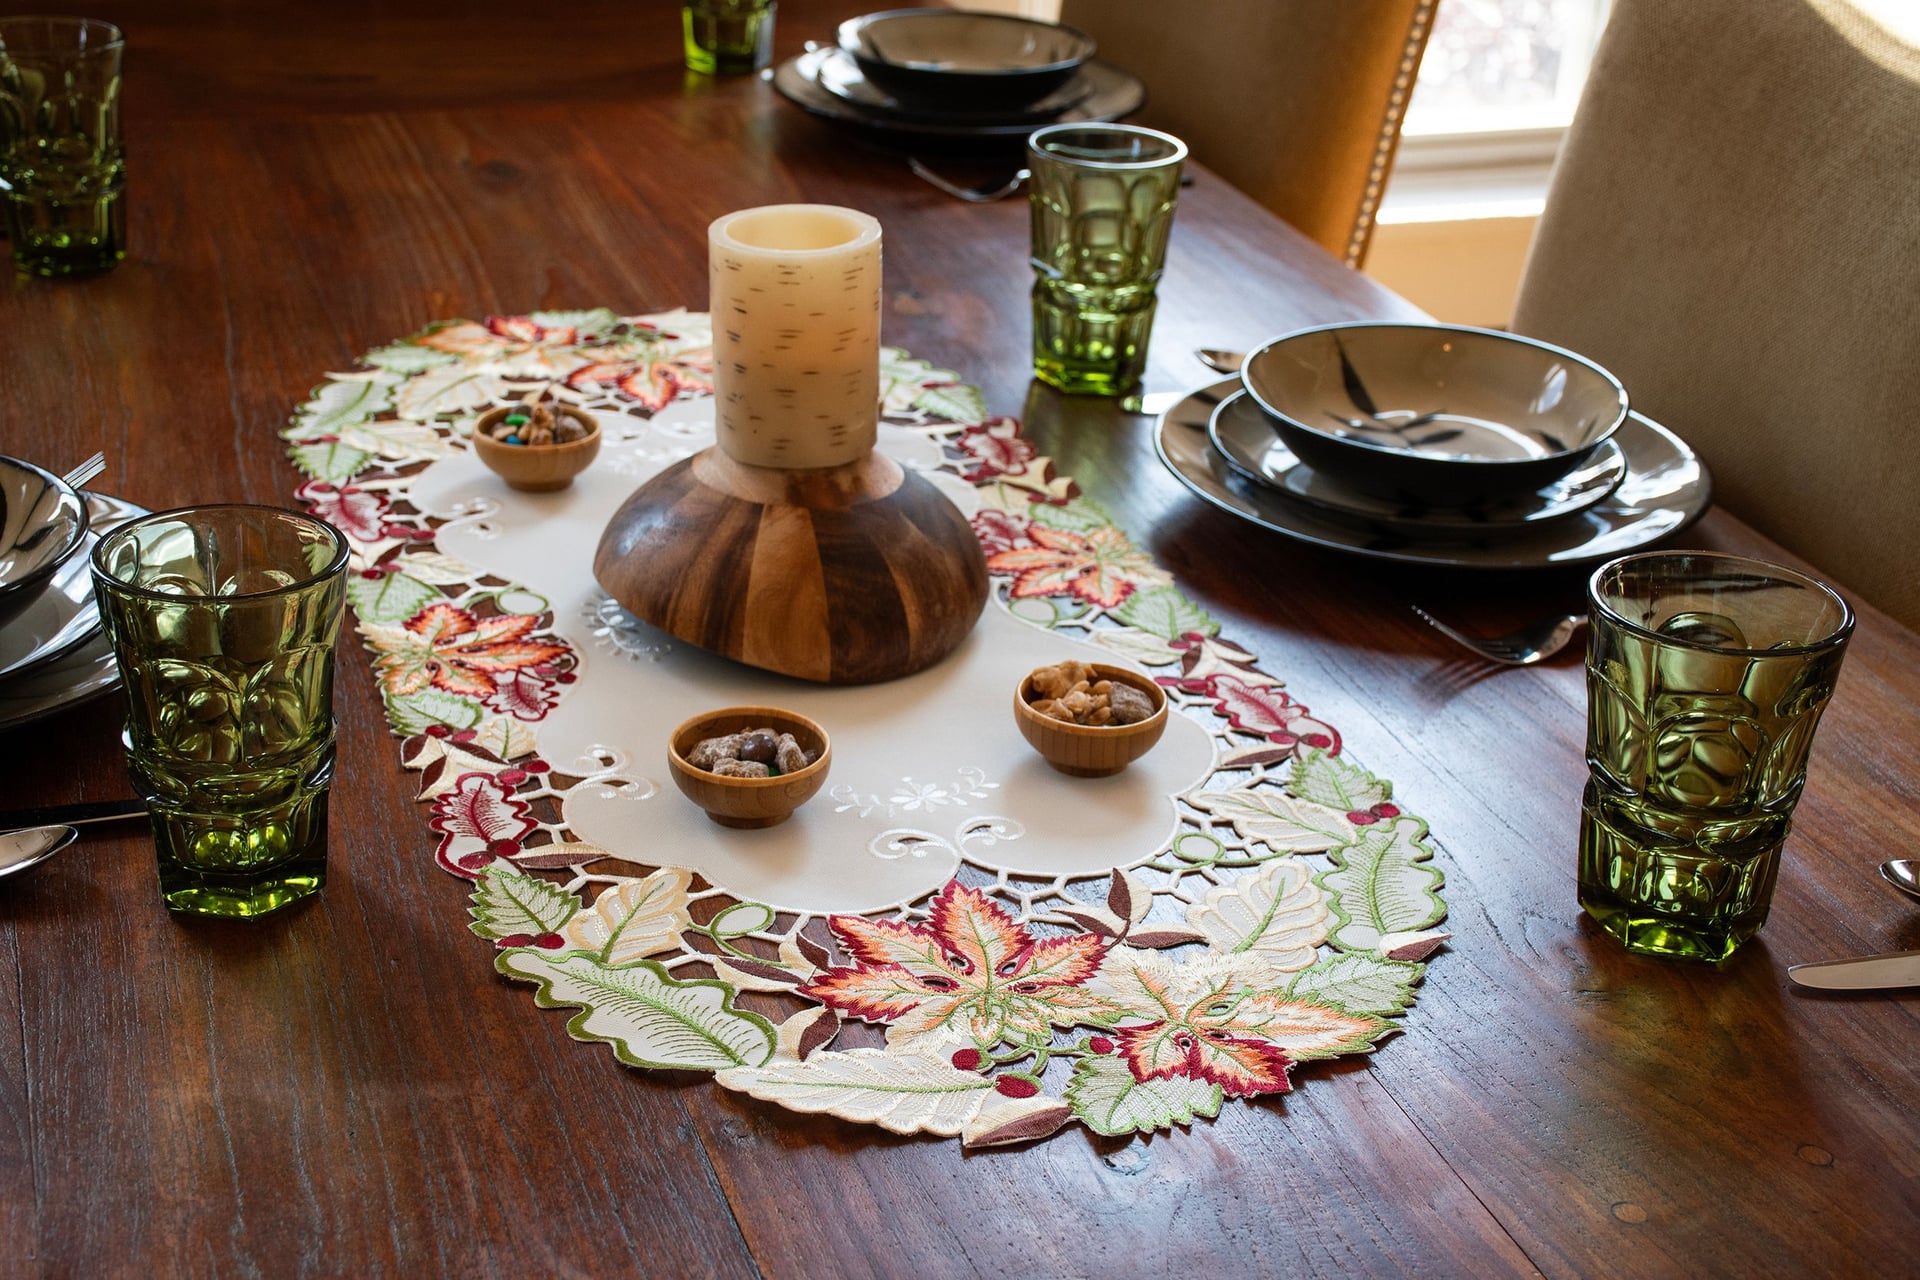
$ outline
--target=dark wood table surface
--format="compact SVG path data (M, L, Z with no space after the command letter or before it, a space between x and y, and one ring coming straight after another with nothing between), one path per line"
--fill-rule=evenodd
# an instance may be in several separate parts
M156 508L206 499L287 503L297 479L273 434L322 373L435 318L605 304L628 313L705 303L707 222L730 209L788 200L847 204L878 214L887 232L885 339L962 372L1013 415L1209 609L1433 826L1454 930L1401 1034L1369 1058L1303 1067L1298 1090L1146 1142L1075 1134L992 1154L791 1113L689 1078L633 1073L493 972L465 925L465 887L438 869L363 660L343 651L331 883L313 904L257 926L180 923L159 907L149 839L133 824L100 832L0 894L0 1273L23 1275L1242 1275L1920 1275L1920 996L1812 997L1789 986L1788 963L1920 946L1920 912L1873 876L1879 860L1920 847L1920 636L1864 608L1762 935L1720 967L1634 958L1580 916L1573 897L1585 692L1577 653L1527 671L1477 668L1409 614L1415 600L1477 628L1579 603L1579 573L1497 576L1401 571L1296 546L1198 504L1153 459L1145 419L1029 388L1025 204L960 204L908 175L903 160L798 112L758 79L706 80L683 73L671 4L246 5L145 2L88 6L126 27L131 257L106 278L1 285L0 448L62 468L103 447L111 464L97 486ZM1242 346L1303 323L1417 314L1202 170L1182 197L1154 340L1152 390L1203 382L1194 346ZM0 807L126 796L115 698L0 736ZM858 9L850 0L784 0L778 45L788 55ZM1781 558L1787 554L1717 510L1683 541Z

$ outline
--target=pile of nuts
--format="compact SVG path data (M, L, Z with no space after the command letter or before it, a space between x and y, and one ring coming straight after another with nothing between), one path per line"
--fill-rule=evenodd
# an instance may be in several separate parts
M718 776L752 778L776 776L797 772L818 760L818 752L806 752L791 733L779 733L769 727L703 739L685 757L690 765Z
M586 438L588 431L572 414L558 413L546 402L534 402L514 409L491 427L490 433L493 439L507 445L541 446L569 443Z
M1091 665L1077 661L1068 661L1034 670L1027 683L1029 704L1042 714L1058 720L1088 726L1124 726L1151 718L1157 708L1151 695L1123 681L1099 678Z

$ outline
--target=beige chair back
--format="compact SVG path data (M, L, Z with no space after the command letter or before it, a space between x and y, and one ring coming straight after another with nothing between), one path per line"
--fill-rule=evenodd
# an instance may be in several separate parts
M1557 170L1515 307L1514 329L1584 352L1618 374L1637 408L1674 429L1705 457L1723 505L1881 608L1920 627L1920 50L1841 0L1617 0Z
M1194 156L1350 265L1362 263L1399 137L1400 125L1430 30L1436 0L1064 0L1060 20L1095 37L1100 58L1143 78L1149 98L1136 122L1172 132L1187 142Z

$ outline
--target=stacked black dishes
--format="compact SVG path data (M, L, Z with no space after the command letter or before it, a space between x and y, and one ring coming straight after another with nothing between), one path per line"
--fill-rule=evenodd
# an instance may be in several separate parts
M1350 323L1307 329L1277 337L1246 357L1239 377L1190 394L1161 420L1160 456L1182 481L1210 503L1302 541L1399 561L1496 568L1584 563L1616 555L1677 531L1704 510L1710 493L1705 469L1677 436L1629 409L1627 392L1609 372L1578 354L1514 334L1438 324Z
M111 687L116 682L112 658L104 639L91 582L88 552L99 534L102 514L112 519L122 504L94 499L37 465L0 455L0 728L12 727Z
M1094 40L1073 28L1005 15L941 9L905 9L868 14L842 23L835 47L816 47L782 65L773 75L776 88L802 108L819 115L882 132L927 137L973 138L1020 137L1048 123L1113 120L1139 109L1145 89L1137 78L1094 60Z

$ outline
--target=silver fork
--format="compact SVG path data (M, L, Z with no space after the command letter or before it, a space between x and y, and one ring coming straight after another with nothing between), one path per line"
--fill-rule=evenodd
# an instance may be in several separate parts
M1586 613L1573 613L1524 627L1509 634L1488 638L1471 638L1439 620L1415 605L1412 611L1431 626L1460 645L1492 662L1508 665L1525 666L1539 663L1561 651L1587 619Z
M85 484L99 475L105 466L104 452L98 452L72 469L62 477L69 486L76 490L83 488Z

